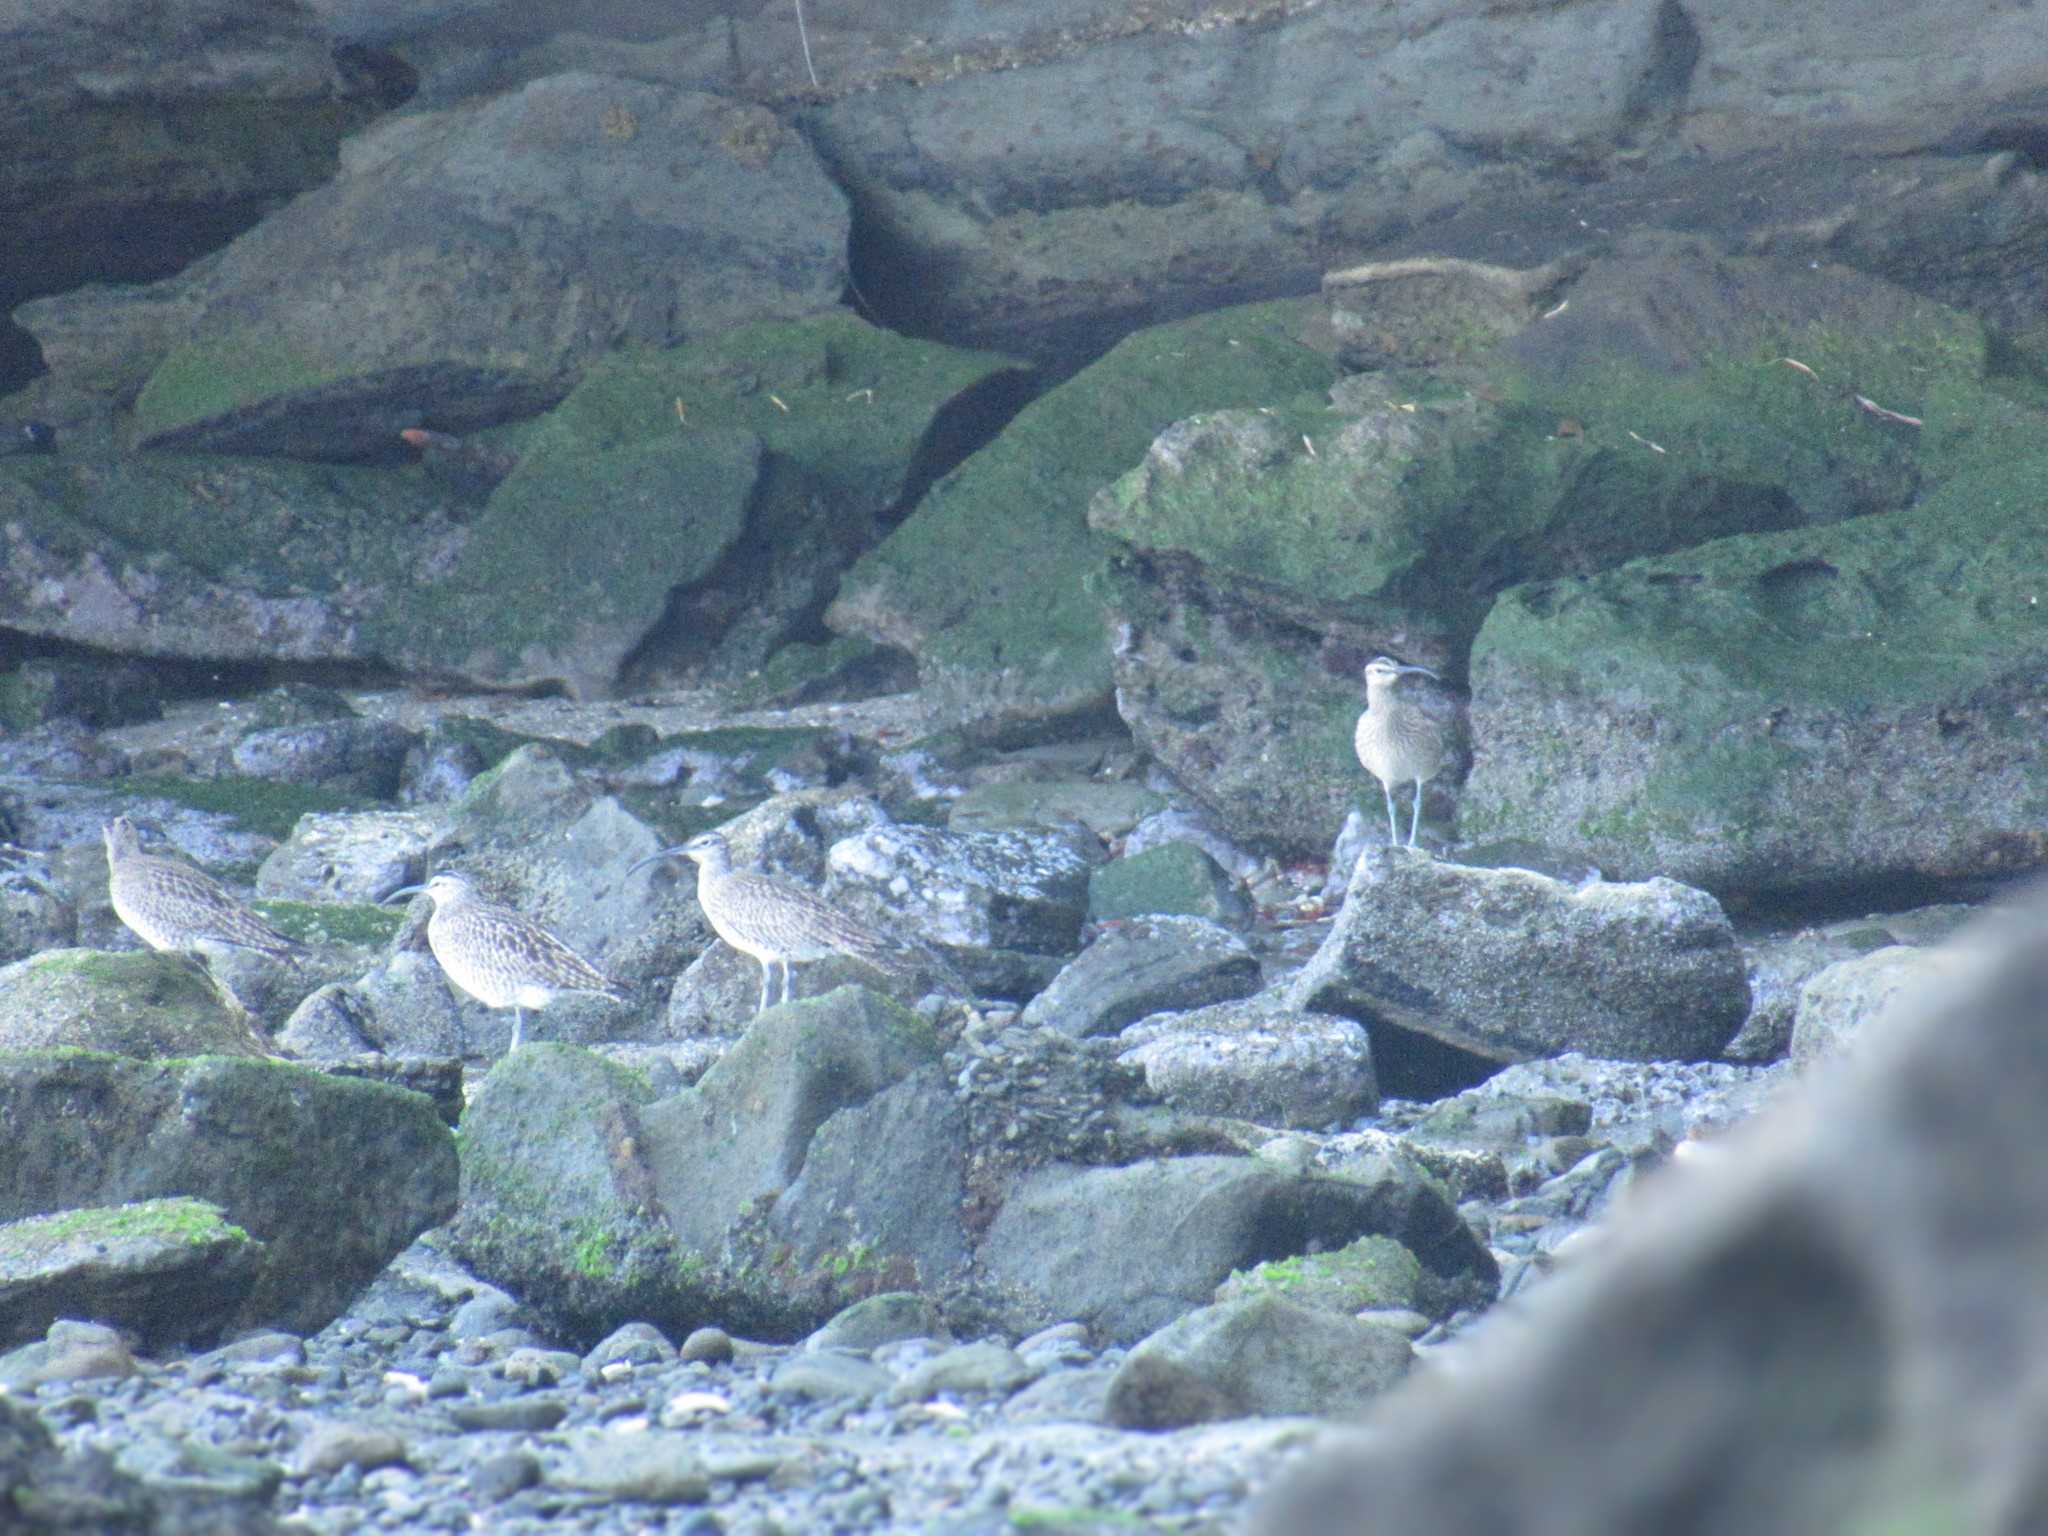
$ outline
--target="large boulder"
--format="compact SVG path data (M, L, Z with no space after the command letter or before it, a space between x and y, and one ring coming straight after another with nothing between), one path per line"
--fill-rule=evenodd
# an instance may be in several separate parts
M990 1225L978 1257L990 1280L1011 1294L1019 1328L1079 1320L1107 1339L1128 1343L1207 1302L1232 1271L1318 1248L1339 1248L1368 1233L1382 1233L1402 1240L1437 1278L1436 1296L1467 1286L1484 1287L1497 1277L1492 1258L1467 1229L1441 1191L1391 1165L1347 1176L1289 1172L1261 1159L1197 1155L1113 1168L1044 1167L1018 1182Z
M623 341L662 345L764 316L801 314L835 305L844 285L848 209L803 140L762 108L640 80L573 73L546 78L480 103L389 118L345 146L340 176L279 211L197 268L172 279L185 323L128 338L136 364L153 369L134 406L143 440L163 447L345 459L392 452L398 430L423 423L455 432L543 410L591 358ZM87 294L43 301L22 317L33 332L45 313L95 303Z
M235 1326L277 1325L308 1334L327 1324L399 1250L454 1211L457 1171L454 1143L427 1097L374 1083L336 1078L283 1063L213 1056L158 1062L69 1050L0 1054L0 1221L177 1195L203 1199L264 1246L256 1278L232 1318Z
M1631 885L1597 882L1578 888L1520 869L1473 869L1403 848L1373 847L1360 858L1336 924L1316 955L1288 986L1287 998L1296 1007L1338 1013L1428 1036L1495 1061L1510 1062L1573 1052L1631 1060L1696 1060L1716 1055L1748 1015L1748 981L1732 925L1710 894L1660 878Z
M1471 665L1476 762L1459 807L1466 837L1521 837L1570 851L1622 879L1656 872L1733 895L1900 879L2000 874L2048 862L2040 808L2048 801L2048 606L2030 600L2048 581L2048 454L2004 452L2002 461L1956 475L1912 508L1802 531L1730 538L1581 580L1533 583L1505 593L1476 638Z
M110 1209L73 1210L0 1224L0 1349L40 1336L59 1318L89 1318L131 1331L152 1351L182 1341L210 1341L235 1319L258 1277L263 1244L225 1220L219 1208L202 1201L174 1198L142 1201Z
M1638 236L1600 259L1550 272L1555 310L1524 314L1506 339L1451 361L1354 375L1321 400L1208 413L1172 425L1139 463L1092 500L1089 524L1127 551L1106 587L1116 624L1116 705L1138 741L1243 837L1308 857L1355 803L1378 799L1351 750L1363 662L1381 651L1438 668L1455 687L1473 639L1509 584L1574 580L1725 537L1775 533L1905 509L1951 476L2000 462L1990 444L2039 430L2034 414L2000 392L1990 337L1979 322L1874 277L1779 259L1721 257L1693 240ZM1373 265L1371 332L1393 347L1408 330L1466 325L1454 278L1492 271L1465 262L1414 260ZM1530 816L1500 813L1493 788L1467 835L1545 837ZM1454 710L1443 700L1454 752L1427 792L1433 814L1453 800L1465 762ZM1695 578L1667 560L1650 580L1681 588L1642 628L1671 642L1668 612ZM1856 403L1858 397L1903 414L1934 409L1956 430L1918 432ZM1548 769L1520 760L1512 790L1530 788ZM1532 752L1537 728L1518 724L1507 748ZM1772 613L1730 616L1769 634Z
M2044 1507L2038 1448L2048 1416L2031 1373L2012 1366L2048 1351L2048 1298L2026 1279L2048 1266L2048 1167L2039 1105L2048 1097L2048 911L2038 893L2001 939L1978 933L1948 979L1920 991L1890 1038L1837 1064L1728 1143L1728 1155L1645 1186L1592 1254L1528 1296L1521 1326L1473 1338L1455 1375L1388 1396L1369 1425L1319 1450L1265 1500L1248 1525L1255 1536L1426 1532L1467 1536L1514 1527L1556 1533L1641 1530L1645 1510L1681 1511L1685 1530L1720 1533L2028 1529Z
M54 0L8 7L0 23L0 137L22 149L0 163L0 201L16 234L0 252L0 313L27 297L94 281L129 283L163 276L204 252L226 230L247 225L277 203L332 176L340 141L378 110L369 82L338 59L319 22L293 0L184 0L140 9L117 0ZM60 340L45 339L44 357L53 368L72 362Z
M944 1099L908 1086L939 1054L929 1028L876 994L842 987L831 994L771 1009L692 1088L658 1099L643 1077L572 1048L538 1045L522 1049L493 1070L463 1116L463 1199L453 1228L456 1245L471 1264L580 1336L599 1337L625 1321L644 1320L678 1333L711 1321L736 1332L788 1336L816 1326L847 1300L928 1276L965 1245L957 1219L960 1145L931 1139L947 1123ZM860 1170L876 1145L893 1147L910 1163L901 1177L865 1178ZM772 1237L762 1223L786 1189L797 1203Z
M195 956L146 950L110 951L66 948L43 951L0 969L0 1050L81 1049L141 1058L203 1055L262 1056L266 1049L249 1015L227 997Z

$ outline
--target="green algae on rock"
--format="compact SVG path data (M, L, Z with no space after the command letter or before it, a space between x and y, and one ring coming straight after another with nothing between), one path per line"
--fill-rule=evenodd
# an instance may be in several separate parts
M1141 457L1168 424L1198 411L1291 402L1305 391L1326 389L1336 376L1333 364L1295 339L1307 316L1303 304L1286 301L1228 309L1138 332L1021 411L995 440L938 481L904 523L847 573L826 619L835 628L901 647L915 655L934 720L964 722L979 733L999 735L1029 722L1099 710L1110 694L1108 626L1101 587L1112 547L1085 524L1090 497Z
M1995 876L2048 862L2048 471L2048 457L2036 452L1957 476L1910 509L1819 528L1727 539L1581 580L1534 583L1505 593L1480 632L1472 658L1476 763L1459 812L1466 836L1526 836L1593 860L1615 878L1658 872L1734 895L1898 878Z

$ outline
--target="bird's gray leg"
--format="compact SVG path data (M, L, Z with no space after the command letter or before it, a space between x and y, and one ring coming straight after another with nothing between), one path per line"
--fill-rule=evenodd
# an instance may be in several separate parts
M1390 829L1390 845L1399 843L1399 834L1395 808L1390 785L1383 781L1383 793L1385 797Z
M781 998L784 1004L790 1003L794 999L793 967L790 959L786 958L782 962L782 972L783 982Z
M760 997L757 1007L757 1016L769 1007L771 985L773 977L773 962L766 960L762 960L762 980Z
M1418 779L1415 784L1413 809L1411 820L1411 829L1407 845L1411 847L1416 846L1419 829L1419 820L1423 794L1423 782Z
M514 1052L520 1048L523 1036L523 1007L515 1004L515 1024L507 1054Z

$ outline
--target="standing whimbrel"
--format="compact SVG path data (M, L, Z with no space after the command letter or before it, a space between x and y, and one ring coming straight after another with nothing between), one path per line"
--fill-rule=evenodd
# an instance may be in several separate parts
M250 949L295 966L302 946L241 904L226 888L210 876L181 862L143 852L136 828L126 817L118 816L102 830L107 855L109 899L118 919L154 950L189 953L205 942Z
M663 849L637 862L627 873L673 855L688 857L698 864L698 902L713 929L730 947L756 959L764 969L757 1013L770 1006L771 986L778 963L782 969L781 1002L793 998L792 966L841 952L883 971L902 974L907 968L894 943L807 891L768 876L732 870L727 842L716 832L705 832L678 846Z
M1391 844L1400 842L1392 789L1396 783L1414 782L1415 788L1408 846L1416 846L1424 782L1440 770L1447 754L1443 731L1427 710L1398 687L1404 677L1415 675L1437 678L1431 669L1415 665L1405 665L1381 655L1364 668L1368 707L1358 720L1353 741L1360 763L1381 782L1388 812Z
M516 911L483 898L463 876L447 872L435 874L422 885L404 887L383 898L385 902L423 892L435 902L427 927L428 946L450 982L489 1008L514 1008L515 1024L509 1051L522 1044L524 1010L543 1008L561 993L589 992L624 1001L624 987L602 974L546 929Z

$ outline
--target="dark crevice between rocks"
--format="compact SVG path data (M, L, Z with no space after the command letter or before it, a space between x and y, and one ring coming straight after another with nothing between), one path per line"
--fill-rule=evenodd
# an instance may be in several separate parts
M2003 863L2014 872L2003 876L1948 878L1904 873L1882 878L1825 884L1792 884L1718 896L1745 932L1789 925L1812 927L1879 914L1901 912L1945 904L1984 905L2028 885L2040 872L2039 842L2016 832ZM1994 852L1981 861L1990 868L2002 861Z
M332 689L367 690L394 687L403 679L398 669L378 661L266 661L140 656L108 651L56 638L0 627L0 674L32 661L56 661L97 668L142 669L165 699L222 698L261 692L288 684L304 684Z
M10 318L0 319L0 396L12 394L48 371L40 348L32 335ZM0 429L11 428L15 423L0 423Z
M1678 0L1664 0L1657 13L1652 55L1622 105L1619 139L1624 145L1634 140L1645 128L1652 128L1668 120L1684 103L1702 52L1702 39L1695 23Z
M345 96L368 100L387 112L403 105L417 94L420 82L417 70L396 52L362 42L344 41L334 45L331 55Z
M2048 170L2048 116L2040 119L2026 119L1998 124L1986 129L1970 146L1971 152L1984 153L2013 152L2031 169L2036 172Z
M1383 1096L1430 1102L1454 1095L1482 1083L1502 1069L1504 1063L1459 1048L1423 1034L1370 1018L1362 1020L1368 1036L1375 1078Z
M1034 369L1010 369L996 373L952 399L938 411L914 451L898 499L879 513L878 525L891 530L906 518L936 481L999 436L1017 414L1045 391L1040 375Z

